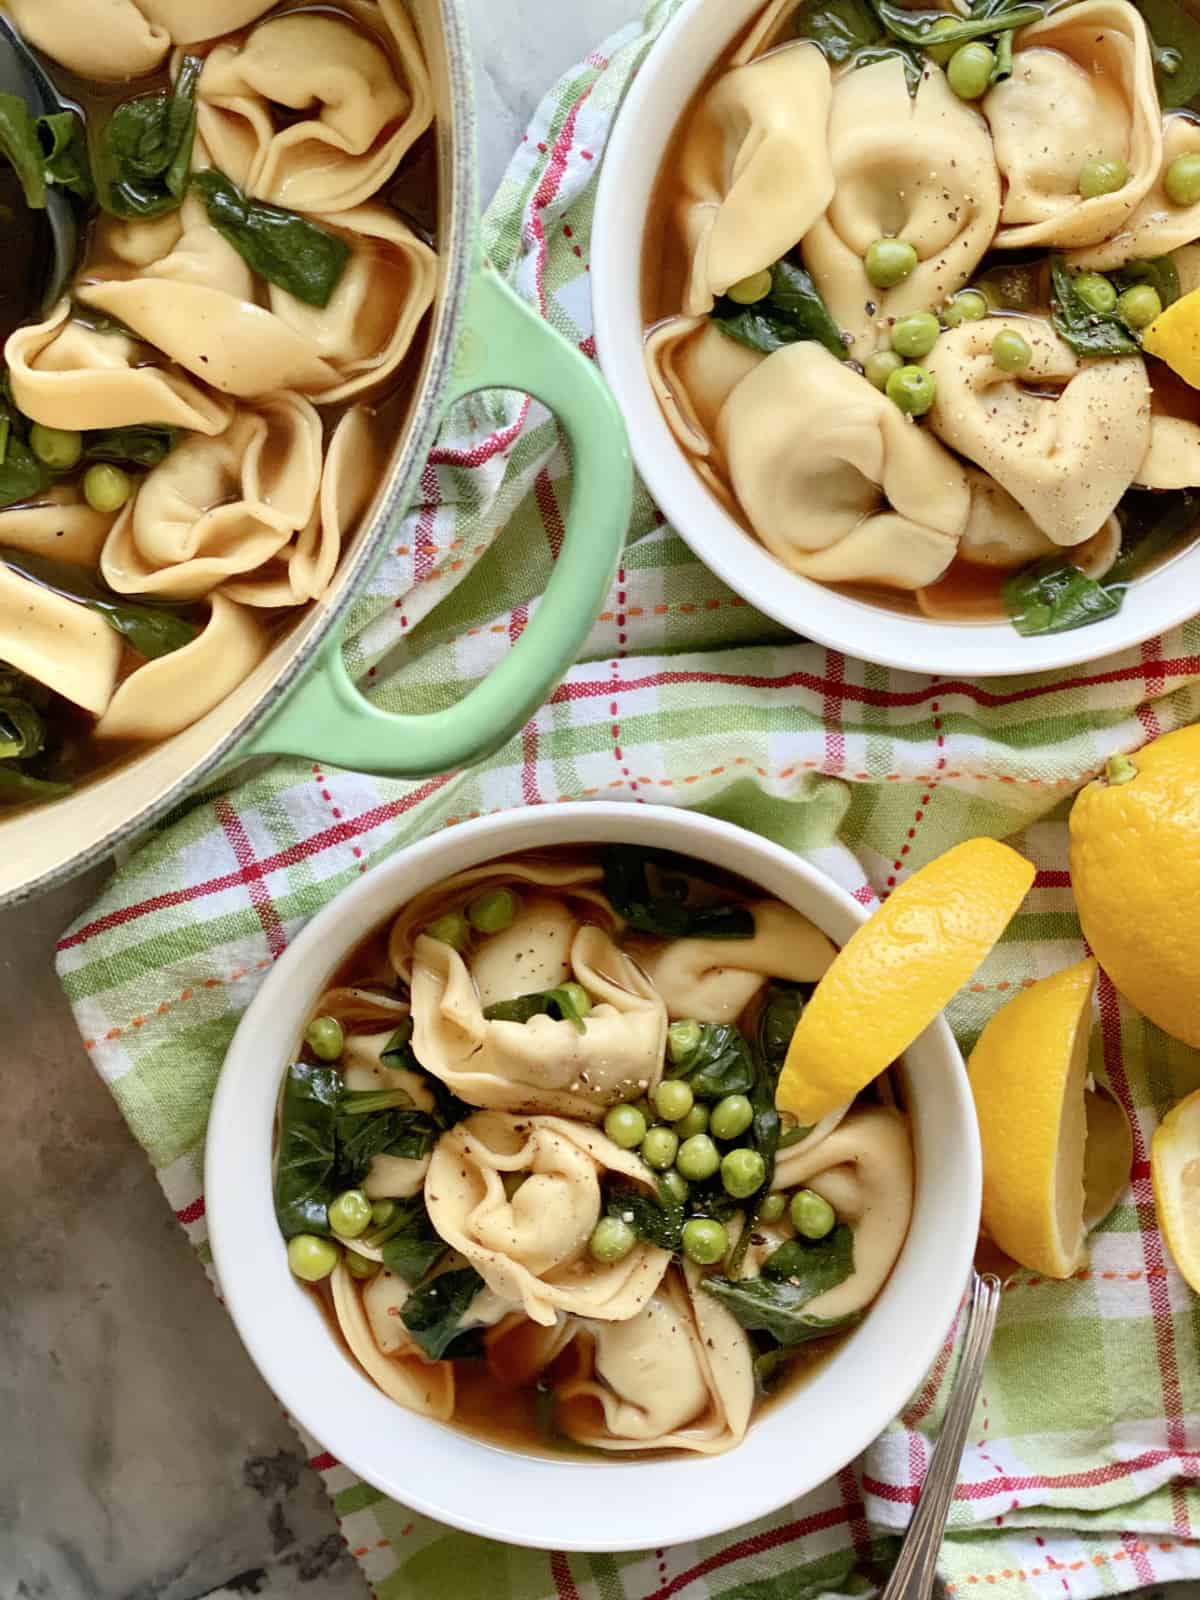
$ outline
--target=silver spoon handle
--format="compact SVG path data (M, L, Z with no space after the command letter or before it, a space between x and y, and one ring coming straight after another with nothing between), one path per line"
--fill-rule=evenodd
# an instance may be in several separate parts
M974 1274L963 1353L942 1429L933 1453L919 1499L895 1567L880 1600L929 1600L936 1575L937 1561L958 1478L958 1472L999 1310L1001 1285L997 1276Z

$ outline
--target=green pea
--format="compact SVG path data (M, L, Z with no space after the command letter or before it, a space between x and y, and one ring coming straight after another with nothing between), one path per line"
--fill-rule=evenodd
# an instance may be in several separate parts
M34 455L47 466L56 471L68 471L77 464L82 454L83 444L81 432L54 428L35 423L31 427L29 435L29 445Z
M1090 311L1103 314L1112 311L1117 302L1117 291L1111 282L1101 274L1092 272L1084 272L1072 277L1072 287L1076 295Z
M365 1280L374 1276L379 1269L378 1263L351 1250L346 1250L344 1258L346 1267L351 1276L358 1280Z
M920 358L930 353L934 347L941 330L938 320L931 312L915 312L900 318L894 325L891 332L891 344L894 351L907 358Z
M722 1260L728 1249L728 1233L721 1223L709 1219L693 1218L686 1222L682 1231L682 1244L685 1255L697 1265L712 1265Z
M372 1202L371 1211L372 1224L377 1227L387 1226L396 1216L398 1208L394 1200L388 1199L383 1199Z
M1148 327L1162 312L1162 301L1157 291L1148 284L1137 284L1120 295L1117 304L1118 314L1130 328L1139 330Z
M1128 180L1128 168L1124 160L1116 157L1100 156L1087 160L1080 170L1078 181L1078 191L1083 200L1097 198L1120 190Z
M316 1283L329 1276L337 1265L341 1253L337 1245L332 1241L318 1236L301 1234L289 1239L287 1246L287 1258L290 1269L295 1276L308 1283Z
M460 912L451 912L438 918L423 930L428 937L447 944L460 953L469 942L470 930L466 917Z
M690 1019L673 1022L668 1031L668 1049L672 1063L678 1066L683 1064L699 1046L702 1035L701 1024L697 1021Z
M766 1166L764 1158L759 1152L744 1148L738 1148L728 1152L723 1158L720 1171L723 1187L732 1198L744 1199L756 1192L762 1186L766 1176Z
M827 1236L835 1227L836 1215L831 1205L814 1191L805 1189L796 1192L792 1197L789 1208L790 1219L798 1234L810 1240L818 1240Z
M1187 153L1177 157L1169 164L1164 177L1164 190L1172 204L1180 206L1190 206L1200 201L1200 153Z
M942 35L955 31L961 24L957 17L945 16L936 21L924 31L921 41L921 48L940 65L945 66L958 48L956 44L938 44L930 42Z
M966 289L951 298L944 307L942 313L942 321L949 327L958 326L967 321L980 320L988 314L989 307L986 297L978 290Z
M962 45L955 51L946 68L947 79L952 90L959 99L970 101L979 99L985 94L990 86L995 65L995 56L990 47L980 41L972 41Z
M641 1154L644 1161L651 1167L659 1171L665 1171L673 1166L679 1147L678 1135L670 1129L661 1125L648 1129L641 1146Z
M727 297L740 305L752 305L764 299L770 292L772 285L772 273L768 267L733 284L727 291Z
M679 1080L666 1080L659 1084L654 1094L654 1102L657 1112L664 1120L672 1123L677 1122L692 1110L694 1103L693 1091L687 1083Z
M466 915L471 925L483 934L491 934L506 930L513 922L520 904L515 894L507 888L499 888L485 892L469 904Z
M707 1134L697 1134L684 1141L679 1147L676 1159L676 1166L681 1176L691 1182L700 1182L712 1177L719 1169L721 1159L717 1146Z
M768 1195L763 1201L759 1211L759 1219L765 1223L772 1223L779 1220L783 1215L787 1204L784 1194L775 1192Z
M605 1265L617 1264L630 1254L637 1242L636 1234L629 1224L617 1217L605 1217L598 1222L590 1237L589 1250L594 1260Z
M884 289L895 287L909 277L916 266L919 258L915 247L907 241L895 238L885 237L875 241L868 247L864 259L865 272L869 281L874 287Z
M319 1016L311 1021L305 1032L304 1039L316 1056L322 1061L331 1062L338 1060L342 1054L345 1041L344 1030L336 1018L329 1016Z
M748 1128L753 1120L753 1109L746 1095L734 1094L725 1097L714 1106L710 1119L710 1130L714 1137L726 1141L736 1139Z
M690 1193L690 1186L675 1167L661 1173L660 1182L668 1197L674 1204L682 1206L687 1200Z
M647 1130L646 1116L634 1105L616 1105L609 1110L604 1121L604 1129L607 1136L621 1148L631 1150L637 1148L645 1138Z
M936 381L933 374L918 366L904 365L889 378L886 388L887 397L902 411L913 416L924 415L932 406L936 392Z
M577 1015L581 1018L585 1017L593 1010L591 998L581 984L572 981L561 985L562 992L572 1005Z
M686 1115L674 1123L674 1130L682 1142L708 1131L710 1112L704 1104L696 1103Z
M345 1238L358 1238L372 1223L372 1204L361 1190L351 1189L340 1194L328 1207L329 1224L335 1233Z
M1033 356L1032 348L1028 342L1021 334L1009 329L1001 329L992 340L991 353L994 365L1002 371L1010 373L1017 373L1025 370L1031 363Z
M898 370L904 365L903 358L891 350L879 350L868 356L864 364L864 372L868 381L878 390L885 391L888 380L893 372Z
M129 475L116 466L106 463L96 463L89 468L84 476L82 486L85 499L92 509L105 514L118 511L126 504L133 492L133 482Z

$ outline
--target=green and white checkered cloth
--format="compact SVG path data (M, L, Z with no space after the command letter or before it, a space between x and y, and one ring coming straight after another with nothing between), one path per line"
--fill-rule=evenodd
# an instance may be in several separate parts
M88 1048L206 1265L202 1154L208 1108L225 1047L264 973L310 915L369 867L429 831L512 806L599 796L698 808L763 832L824 866L865 904L953 842L977 833L1008 837L1038 865L1037 884L1003 944L952 1009L959 1040L969 1048L992 1010L1023 983L1079 959L1082 947L1069 889L1064 817L1071 796L1110 755L1200 717L1200 623L1068 677L979 683L901 675L788 637L722 586L693 557L641 492L617 582L578 666L521 734L480 769L420 783L384 781L285 761L226 795L200 795L133 855L99 903L62 940L58 966ZM1008 1600L1079 1600L1200 1574L1200 1305L1174 1269L1156 1228L1146 1154L1157 1116L1200 1082L1200 1057L1153 1029L1104 986L1092 1063L1130 1112L1137 1142L1133 1186L1094 1243L1091 1267L1064 1284L1022 1275L1009 1287L944 1546L943 1577L955 1591L985 1584ZM851 1471L764 1522L703 1543L618 1557L520 1551L455 1533L388 1501L308 1440L352 1548L379 1600L792 1600L813 1593L854 1591L879 1578L918 1492L954 1365L950 1345L906 1413ZM529 619L558 544L569 473L555 424L536 406L510 395L466 402L449 420L421 481L421 495L356 610L351 660L381 703L410 710L442 707L488 670ZM495 263L568 339L591 352L587 265L597 169L624 89L679 0L653 0L644 17L565 77L545 99L485 221Z

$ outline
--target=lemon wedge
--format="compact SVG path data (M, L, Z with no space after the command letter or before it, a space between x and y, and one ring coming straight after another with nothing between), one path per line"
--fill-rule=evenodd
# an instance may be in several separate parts
M841 1107L890 1066L935 1019L995 945L1033 883L1034 866L1010 848L992 839L978 838L961 843L914 873L846 943L818 984L796 1027L778 1084L777 1106L808 1126Z
M968 1074L978 1116L983 1154L983 1226L993 1241L1020 1264L1049 1278L1067 1278L1086 1261L1085 1156L1087 1137L1086 1091L1092 1002L1098 974L1097 963L1090 958L1033 984L995 1012L970 1056Z
M1142 341L1144 351L1162 360L1191 386L1200 388L1200 289L1195 289L1181 297L1163 311L1143 332Z
M1151 1149L1151 1176L1159 1225L1180 1272L1193 1290L1200 1294L1200 1089L1184 1099L1170 1111L1154 1134Z

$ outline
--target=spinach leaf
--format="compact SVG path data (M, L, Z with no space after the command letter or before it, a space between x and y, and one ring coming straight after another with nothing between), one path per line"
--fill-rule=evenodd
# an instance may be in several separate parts
M876 43L883 37L883 29L867 0L827 0L824 4L818 3L802 7L795 16L795 30L798 36L816 42L831 64L840 65L854 57L859 50Z
M24 440L16 436L10 421L6 433L3 454L0 460L0 509L37 498L48 485L49 474Z
M753 915L745 906L730 900L691 904L687 879L696 875L692 863L668 852L648 851L635 847L618 845L605 848L603 859L605 893L613 907L635 931L668 938L689 937L747 939L755 935ZM683 895L651 892L648 876L648 865L679 876L684 891Z
M0 760L25 759L39 754L45 746L45 724L39 712L25 699L17 695L0 693Z
M448 1355L450 1347L463 1332L462 1321L479 1292L484 1288L484 1280L470 1267L437 1274L409 1295L401 1311L401 1319L416 1342L430 1359L439 1360Z
M753 1369L757 1391L762 1397L767 1397L774 1393L785 1376L792 1360L793 1350L780 1345L775 1346L760 1353L754 1358Z
M132 649L148 660L157 659L191 643L199 633L199 626L185 615L163 607L134 604L102 587L89 570L29 552L0 547L0 562L29 580L86 606L101 615L110 627L125 639ZM10 440L9 455L14 451Z
M849 1225L838 1224L823 1240L811 1241L797 1236L788 1240L769 1256L762 1265L761 1276L775 1282L787 1282L795 1288L803 1289L810 1300L836 1287L849 1278L854 1269L853 1233Z
M449 1247L432 1227L422 1195L407 1200L396 1202L400 1212L387 1227L388 1237L380 1242L385 1266L414 1288L447 1253Z
M335 1068L298 1062L290 1066L283 1090L275 1188L276 1217L285 1239L303 1233L331 1234L326 1207L335 1194L337 1108L342 1078Z
M805 268L785 258L771 267L772 286L768 295L754 306L742 307L724 296L714 307L712 318L728 336L749 347L768 354L787 345L805 340L819 342L840 360L846 357L846 346L811 277Z
M532 993L507 1001L495 1002L484 1009L484 1017L489 1020L501 1020L523 1023L540 1014L571 1022L580 1033L586 1032L586 1024L569 989L564 986L540 993Z
M668 1076L686 1081L697 1099L716 1100L730 1094L748 1094L754 1084L755 1072L749 1046L737 1028L730 1024L700 1024L698 1042L680 1059L671 1061Z
M46 182L58 185L88 206L93 201L95 192L87 146L85 124L73 111L62 111L38 117L36 125Z
M1005 611L1019 635L1028 637L1072 631L1115 615L1121 608L1124 590L1114 590L1092 579L1063 557L1052 556L1009 577L1002 588Z
M364 1179L375 1156L385 1154L407 1159L420 1159L431 1151L440 1133L431 1118L422 1112L409 1109L384 1109L377 1105L355 1106L356 1094L343 1090L339 1106L336 1127L337 1159L337 1178L342 1187L355 1187ZM371 1091L364 1098L376 1102L380 1097Z
M1139 284L1148 284L1156 290L1164 307L1174 303L1179 297L1181 288L1177 266L1170 255L1130 261L1125 266L1109 275L1119 292Z
M297 213L247 197L228 177L213 168L194 175L192 182L205 201L210 224L230 243L257 274L307 304L321 308L327 305L353 252L345 241Z
M804 1307L820 1294L844 1281L853 1270L852 1230L842 1224L827 1239L814 1243L790 1241L769 1259L770 1264L787 1251L793 1252L774 1274L754 1278L737 1280L715 1275L703 1280L702 1288L719 1299L745 1329L765 1332L786 1347L793 1347L853 1325L859 1320L859 1313L840 1318L823 1318L805 1314Z
M1051 307L1053 327L1075 353L1081 356L1116 356L1140 353L1141 343L1115 312L1099 313L1090 309L1076 293L1071 276L1062 257L1055 256L1051 263L1052 287Z
M681 1246L685 1212L683 1204L672 1199L666 1189L660 1189L660 1196L657 1200L635 1187L619 1184L610 1187L606 1202L606 1215L620 1219L630 1226L639 1239L663 1249L677 1251Z
M1200 490L1187 490L1169 492L1130 489L1117 507L1117 515L1122 527L1122 551L1104 580L1105 587L1112 588L1127 584L1200 524Z
M1013 35L1011 31L1005 31L998 35L995 48L995 59L989 81L992 85L1011 77L1013 69Z
M83 455L86 460L111 462L149 470L159 464L176 445L178 431L172 426L148 424L96 431L84 434Z
M100 203L105 210L123 218L148 218L180 208L186 191L196 125L195 93L203 62L197 57L185 55L172 90L140 95L117 106L100 135L97 159L97 186Z
M756 1029L757 1044L766 1061L778 1069L782 1068L794 1033L808 997L800 985L779 981L770 983L760 1012Z
M907 44L922 47L935 42L938 47L951 46L1020 28L1038 20L1045 14L1046 6L1038 0L1029 3L999 6L982 14L974 13L951 28L939 29L935 38L929 38L930 30L948 16L944 10L912 10L887 0L873 0L876 15L889 35Z
M42 151L33 114L23 98L9 93L0 93L0 155L8 160L20 181L29 209L44 210L46 206L46 188Z

